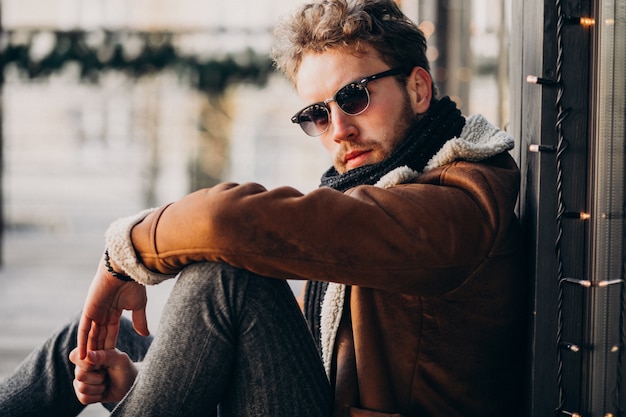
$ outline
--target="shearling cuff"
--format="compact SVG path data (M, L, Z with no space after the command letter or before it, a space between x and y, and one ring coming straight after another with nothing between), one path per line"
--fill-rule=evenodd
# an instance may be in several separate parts
M105 234L106 247L112 260L122 269L125 274L129 276L134 280L144 285L155 285L176 276L156 273L146 268L143 264L139 262L130 237L132 228L150 214L158 209L154 208L143 211L135 215L118 219L111 224Z

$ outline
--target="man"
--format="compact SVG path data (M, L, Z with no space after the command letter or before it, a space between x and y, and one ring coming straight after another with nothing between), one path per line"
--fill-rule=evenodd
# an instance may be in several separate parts
M113 415L251 415L276 416L512 416L520 410L526 285L523 274L519 231L514 213L520 172L506 151L513 147L512 139L478 115L465 119L447 97L436 99L425 55L426 43L422 34L391 0L325 0L304 6L277 30L276 65L293 83L305 107L292 118L308 135L317 136L333 159L333 167L323 175L321 188L305 195L289 187L268 190L257 184L223 184L191 194L175 203L115 222L106 234L107 249L89 291L79 326L67 327L10 378L11 394L0 394L0 410L23 403L26 394L45 384L50 391L41 407L59 396L61 380L74 378L73 386L80 403L118 402ZM177 276L178 281L165 308L159 334L148 350L149 342L133 333L120 316L123 309L132 310L134 328L147 336L145 285ZM307 279L304 307L308 329L284 279ZM69 356L76 369L65 363L49 371L71 347L74 334L79 341ZM142 359L147 352L139 371L132 362ZM45 378L27 377L41 371Z

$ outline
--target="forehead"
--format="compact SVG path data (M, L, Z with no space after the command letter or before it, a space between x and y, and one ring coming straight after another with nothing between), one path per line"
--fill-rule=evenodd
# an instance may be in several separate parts
M381 60L373 49L369 48L357 55L353 52L338 50L331 50L320 53L310 52L304 54L296 76L296 90L301 99L306 103L314 101L322 101L330 97L338 89L350 82L388 69L388 65Z

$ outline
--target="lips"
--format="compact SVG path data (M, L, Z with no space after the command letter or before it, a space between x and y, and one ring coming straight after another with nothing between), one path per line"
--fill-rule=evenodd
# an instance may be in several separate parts
M349 169L355 168L365 164L368 156L370 152L369 150L357 150L346 153L344 157L344 162L345 166Z

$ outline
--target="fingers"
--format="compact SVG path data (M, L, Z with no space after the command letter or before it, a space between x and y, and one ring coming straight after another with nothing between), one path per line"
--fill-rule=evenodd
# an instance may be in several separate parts
M105 336L104 334L105 328L92 321L90 331L88 336L87 347L88 352L94 350L103 349L104 345L101 338Z
M76 365L74 373L74 378L73 385L76 396L81 403L86 405L103 401L105 395L108 387L107 374L100 365L92 364L87 360L79 358L79 349L74 349L70 354L70 360Z
M115 348L117 333L113 333L113 342L109 341L110 336L107 338L106 326L99 325L85 315L84 313L80 319L77 336L77 346L79 350L80 359L85 359L88 351Z
M109 368L118 366L121 361L121 358L125 358L127 356L125 354L115 349L108 349L106 350L89 351L86 360L86 362L93 366L100 367L105 367Z
M90 404L104 401L104 397L108 390L108 384L106 370L97 370L87 371L78 367L75 370L75 375L73 383L74 390L79 401L83 404Z
M117 320L105 325L95 325L98 330L98 334L94 338L96 345L94 351L115 349L116 346L120 323L118 318Z
M85 359L87 354L87 346L90 332L91 332L92 321L82 314L79 324L77 338L77 342L78 354L80 359Z
M150 332L148 326L145 307L144 309L134 310L132 313L132 320L135 331L139 334L143 336L149 336Z
M86 384L82 382L77 379L74 379L73 384L74 391L76 396L80 403L85 405L103 402L104 395L106 391L106 384L92 385Z

